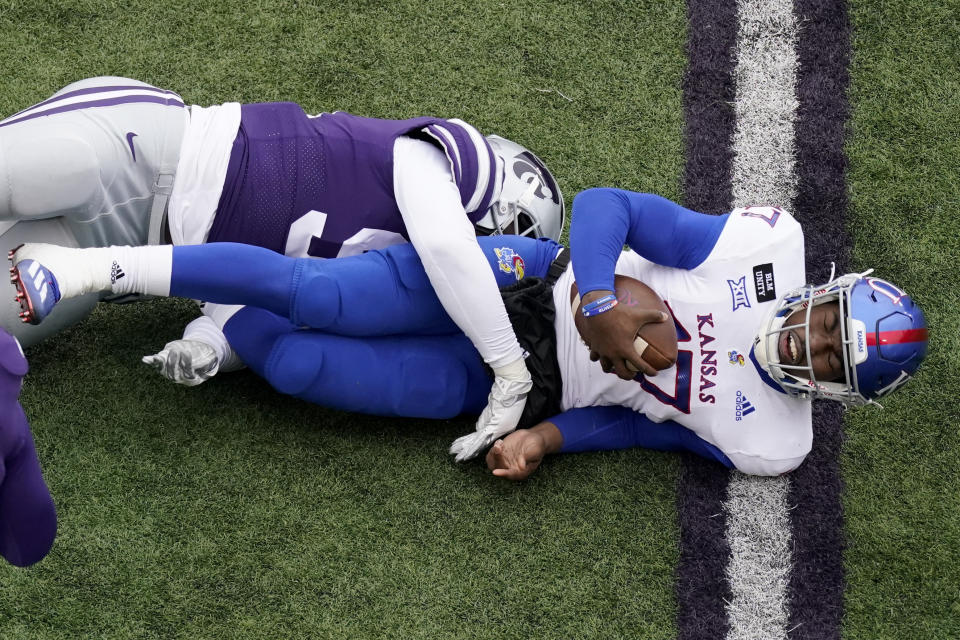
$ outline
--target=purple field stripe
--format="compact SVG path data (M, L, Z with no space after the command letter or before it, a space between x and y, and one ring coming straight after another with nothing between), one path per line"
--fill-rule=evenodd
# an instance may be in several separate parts
M794 208L794 215L804 226L806 245L806 264L808 280L823 283L830 277L830 261L836 261L838 273L844 273L848 268L852 242L846 230L848 205L846 187L845 127L849 114L846 94L848 86L848 66L850 55L850 27L845 0L795 0L795 10L802 26L798 46L798 92L799 106L796 130L798 190Z
M179 97L175 92L148 86L126 85L120 85L118 86L110 86L92 87L76 90L60 95L54 96L44 101L31 106L9 117L14 118L22 114L37 108L59 101L73 97L95 93L132 90L138 90L154 92L171 95Z
M688 35L687 44L688 68L684 82L685 140L686 162L684 180L684 202L687 207L701 212L722 213L729 211L732 204L731 176L733 159L732 143L735 124L735 86L733 76L738 21L735 2L720 0L688 0Z
M848 207L846 188L845 126L850 113L847 98L851 31L846 2L830 0L795 0L795 12L802 27L798 44L799 73L797 86L799 107L796 129L798 193L794 206L795 217L804 225L808 281L825 282L830 274L830 261L836 261L838 273L847 272L852 241L846 231ZM839 404L822 401L814 404L814 448L801 468L792 473L788 502L791 506L794 566L791 576L789 637L794 640L840 639L844 597L842 481L838 455L842 440L842 412Z
M4 127L33 119L81 109L112 106L131 103L154 103L181 107L185 105L178 99L147 96L126 96L123 97L71 104L36 113L30 114L15 120L11 119L7 121L0 123L0 127Z
M726 536L726 519L723 507L730 471L718 464L685 453L678 491L678 514L680 530L680 552L676 583L678 640L717 640L725 637L730 629L724 604L732 598L726 576L726 567L729 561L730 549Z
M731 176L733 155L732 148L735 118L732 105L735 97L733 74L737 27L736 3L728 0L688 0L687 74L684 80L685 146L684 205L695 210L714 213L728 212L732 204ZM729 475L725 467L685 454L678 490L678 513L680 529L680 555L676 575L678 640L714 640L727 636L729 626L725 606L731 595L725 572L730 553L726 535L726 519L723 507Z

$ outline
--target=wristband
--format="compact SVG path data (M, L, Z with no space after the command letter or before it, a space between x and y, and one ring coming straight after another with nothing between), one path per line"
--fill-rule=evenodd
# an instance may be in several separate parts
M614 308L618 303L617 297L613 294L609 294L582 306L582 313L584 317L589 317L601 314Z

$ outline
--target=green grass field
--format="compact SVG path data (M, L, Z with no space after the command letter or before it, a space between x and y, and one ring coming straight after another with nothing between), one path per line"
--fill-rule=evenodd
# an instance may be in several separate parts
M843 463L847 494L844 502L848 528L846 637L853 638L960 638L960 369L960 314L957 309L960 248L960 109L960 3L954 0L936 6L920 1L889 3L876 1L852 3L854 38L851 97L854 115L848 147L855 265L885 274L909 291L916 291L932 329L929 356L911 390L884 403L886 410L848 413Z
M640 450L553 458L529 481L517 486L492 478L479 463L456 466L445 453L451 440L473 428L470 421L383 420L333 412L280 396L249 372L229 374L192 389L166 384L138 360L175 337L194 312L186 302L157 301L137 306L101 306L87 322L27 352L31 365L22 396L59 514L59 535L50 556L28 571L0 565L0 639L104 638L674 638L674 570L678 553L675 497L679 458ZM292 99L311 112L342 110L377 117L449 116L521 142L537 152L555 172L568 202L582 187L612 185L681 198L685 5L647 0L624 2L371 2L72 0L59 2L0 0L6 64L0 67L0 115L44 99L67 82L91 75L126 75L178 91L189 104ZM849 156L855 267L873 267L907 289L924 305L932 330L932 351L920 377L883 412L851 412L843 455L848 533L846 638L960 638L960 448L958 398L960 206L960 3L855 1Z

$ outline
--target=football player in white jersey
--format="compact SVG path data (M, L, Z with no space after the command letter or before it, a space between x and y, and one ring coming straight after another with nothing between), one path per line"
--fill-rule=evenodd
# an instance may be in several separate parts
M308 117L296 103L226 104L206 108L186 105L176 93L126 78L100 77L73 83L42 102L0 121L0 248L9 249L29 240L85 247L158 244L167 236L172 243L243 242L293 256L341 257L408 241L415 246L442 303L497 375L485 421L512 420L506 406L521 407L531 380L498 292L474 235L509 231L558 239L563 223L563 199L548 169L529 150L495 135L486 138L466 122L429 117L398 120L364 118L340 112ZM214 341L234 309L207 304L204 316L188 326L183 340L174 341L153 357L174 380L198 373L178 365L215 359L205 340ZM19 305L0 305L0 324L27 346L86 315L99 298L92 295L68 301L40 328L18 322ZM202 367L200 380L216 371Z
M906 383L927 353L927 328L922 312L902 290L867 273L845 275L821 285L805 285L804 248L801 226L785 211L775 207L748 207L720 216L705 216L663 206L650 196L612 189L594 189L580 193L575 200L571 226L571 272L560 278L555 289L556 304L565 304L574 275L586 309L592 303L608 310L586 317L578 336L570 314L557 314L558 359L564 371L563 407L592 407L567 412L535 432L516 432L492 449L487 460L498 474L520 479L531 471L525 460L541 458L546 452L628 446L644 422L684 427L721 451L729 464L746 473L774 476L795 469L810 451L812 439L810 398L822 397L851 405L872 403ZM613 273L627 274L650 285L668 303L678 335L677 365L654 376L638 376L626 366L642 364L632 345L639 326L647 320L642 311L624 304L598 305L613 292ZM575 423L594 425L587 432L565 424L576 411ZM621 254L623 243L635 250Z
M538 276L556 281L545 293L549 304L522 308L525 329L518 332L537 382L519 431L467 435L470 447L454 445L459 460L473 456L492 443L486 461L495 474L516 480L528 476L547 453L645 446L658 449L688 450L751 474L776 475L795 469L810 451L812 438L810 398L822 397L850 404L872 403L909 380L926 353L927 331L922 312L903 291L868 274L847 274L820 286L805 285L802 230L789 213L774 207L749 207L716 217L693 212L658 196L611 189L592 189L577 195L571 231L571 268L552 269L565 254L558 245L507 236L483 240L481 246L501 282ZM249 305L225 326L226 335L251 366L280 390L330 407L381 414L444 418L477 411L490 383L475 351L466 347L428 289L417 286L416 255L399 247L334 261L294 260L242 245L156 248L157 254L140 261L144 249L79 250L28 244L13 257L26 304L42 317L57 300L99 289L192 297ZM624 361L645 365L634 352L617 360L608 354L590 354L600 344L590 327L579 336L570 308L573 277L590 305L612 293L614 272L638 278L656 290L669 306L679 345L676 365L653 375L626 373ZM616 323L627 317L625 335L630 346L640 324L657 321L661 313L614 299L600 304L607 310L587 317ZM129 281L110 282L111 264L135 273ZM49 301L40 302L42 288L49 288ZM243 273L225 265L250 265ZM361 302L376 299L378 310ZM543 341L545 322L552 340Z

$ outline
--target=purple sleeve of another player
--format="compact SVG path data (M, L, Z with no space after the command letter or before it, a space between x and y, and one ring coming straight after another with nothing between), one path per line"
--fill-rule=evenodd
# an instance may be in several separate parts
M616 406L602 406L571 409L547 421L557 426L563 437L561 452L575 452L609 450L639 447L664 451L687 451L718 462L730 468L734 466L727 456L715 446L705 441L688 428L669 420L659 423L654 422L644 415L626 407Z
M692 270L706 259L715 245L728 217L703 214L685 208L661 196L609 188L594 188L579 193L574 199L571 221L570 240L571 260L581 294L596 290L613 290L614 268L625 243L643 257L659 265Z
M55 508L48 489L43 479L32 435L25 415L18 401L21 380L27 369L27 363L14 339L4 331L0 329L0 555L16 566L28 566L39 561L49 552L56 534L57 525Z

